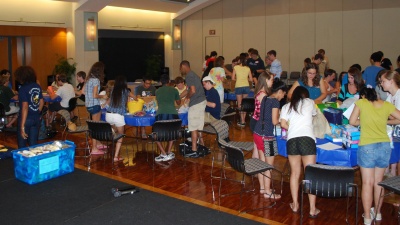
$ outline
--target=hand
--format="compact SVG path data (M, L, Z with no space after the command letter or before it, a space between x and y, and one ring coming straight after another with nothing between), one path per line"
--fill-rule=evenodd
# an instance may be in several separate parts
M20 134L21 132L21 135L23 139L27 139L28 137L28 136L25 132L24 128L22 128Z

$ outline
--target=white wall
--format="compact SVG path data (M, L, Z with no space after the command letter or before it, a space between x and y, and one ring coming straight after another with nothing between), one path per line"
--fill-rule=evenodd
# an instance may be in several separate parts
M219 54L224 56L227 64L241 52L245 52L251 47L258 49L262 59L269 50L273 49L277 51L277 57L282 61L284 71L300 71L303 65L303 60L314 55L321 48L325 49L326 54L329 58L331 67L338 71L347 70L350 65L358 63L364 68L369 65L369 57L373 51L382 50L389 59L395 64L397 57L400 53L400 45L396 44L400 32L399 13L400 7L400 1L384 0L341 0L335 1L323 0L222 0L221 1L201 10L185 19L183 27L183 57L191 62L192 69L200 73L204 55L210 53L205 51L204 41L209 35L208 30L216 29L216 36L220 36L222 41Z

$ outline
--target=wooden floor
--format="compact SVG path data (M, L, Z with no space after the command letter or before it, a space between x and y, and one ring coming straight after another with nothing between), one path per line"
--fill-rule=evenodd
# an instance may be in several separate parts
M203 158L193 159L185 159L176 152L176 159L167 162L155 163L156 168L152 169L152 145L145 140L130 138L125 139L120 155L125 158L124 162L119 164L117 169L113 171L110 156L104 160L102 156L93 156L90 172L128 183L138 187L211 208L270 225L286 224L300 224L300 214L293 213L290 208L291 197L289 189L288 176L284 176L283 193L282 197L273 208L239 214L239 205L240 195L231 195L218 199L219 179L210 179L212 156L216 158L216 167L212 170L216 176L220 176L221 155L214 146L213 136L206 137L206 141L213 151L213 153ZM330 224L345 224L346 208L346 199L317 199L317 207L321 212L317 219L308 218L308 202L305 198L303 223L315 225ZM264 198L259 192L257 179L254 179L255 191L243 194L243 202L242 211L253 208L268 206L272 201ZM386 197L382 212L383 220L379 224L397 225L397 209L390 202L400 201L397 196L391 195ZM231 125L230 132L231 140L252 141L252 136L248 127L241 129ZM240 190L240 183L229 181L222 181L222 193L232 193ZM9 133L4 137L0 132L0 143L12 147L17 148L15 133ZM76 143L77 147L84 146L84 134L78 135L69 135L67 139ZM85 163L85 159L77 157L74 162L77 169L89 170ZM355 224L355 198L350 201L350 223ZM286 159L277 155L275 165L278 170L284 170ZM227 166L226 176L233 179L241 179L240 175ZM363 224L361 205L360 199L357 224ZM133 136L136 132L136 128L130 127L126 131L126 135ZM246 177L246 188L252 188L252 178ZM58 133L54 140L60 140L62 128L57 124ZM359 171L356 175L356 183L361 187ZM274 182L274 188L280 192L279 182ZM76 155L81 155L84 153L77 150ZM42 142L48 142L53 140L43 140ZM277 179L278 175L273 177Z

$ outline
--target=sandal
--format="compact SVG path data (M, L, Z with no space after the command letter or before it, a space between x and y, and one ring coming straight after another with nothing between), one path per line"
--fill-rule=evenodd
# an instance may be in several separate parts
M281 195L277 194L276 194L273 192L269 193L264 193L264 198L269 199L280 199L281 197Z
M89 154L94 155L102 155L105 153L101 151L97 151L93 152L93 151Z
M125 159L121 157L117 157L112 160L115 162L123 161Z
M289 203L289 205L293 213L299 213L299 209L295 210L294 209L294 203Z
M315 209L315 214L311 215L313 214L309 214L309 217L314 219L318 217L318 216L321 211L319 209Z
M263 188L258 189L260 190L260 194L264 194L265 193Z

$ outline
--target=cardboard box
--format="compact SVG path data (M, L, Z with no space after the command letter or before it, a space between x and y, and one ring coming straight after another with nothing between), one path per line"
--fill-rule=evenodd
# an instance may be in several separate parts
M23 148L13 151L14 170L16 178L26 183L30 184L34 184L58 177L62 175L70 173L74 171L74 163L75 149L76 147L74 143L70 141L65 141L65 144L69 145L70 147L60 150L31 157L27 157L17 152L25 150L29 150L29 148ZM51 144L54 142L50 142L30 147L32 148L45 145Z

